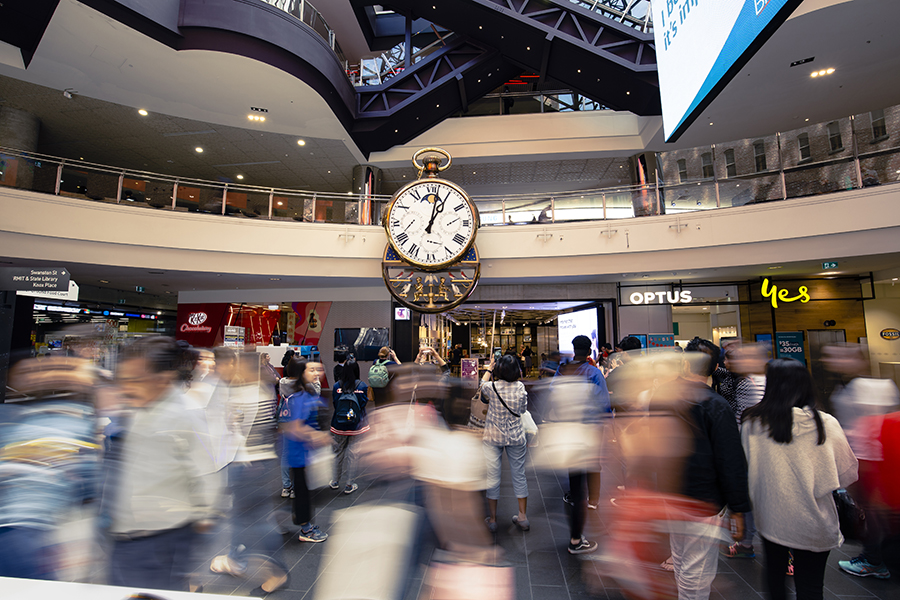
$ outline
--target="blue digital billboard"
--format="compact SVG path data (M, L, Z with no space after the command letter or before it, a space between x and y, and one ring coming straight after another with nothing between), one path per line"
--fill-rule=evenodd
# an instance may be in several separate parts
M667 141L676 140L803 0L654 0L651 4L663 115L664 134Z

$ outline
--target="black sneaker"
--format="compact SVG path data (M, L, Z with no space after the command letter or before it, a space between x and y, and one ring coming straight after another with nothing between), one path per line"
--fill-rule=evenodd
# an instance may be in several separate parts
M575 555L591 553L596 551L598 547L598 543L589 541L585 538L583 536L577 544L570 543L568 546L568 553Z

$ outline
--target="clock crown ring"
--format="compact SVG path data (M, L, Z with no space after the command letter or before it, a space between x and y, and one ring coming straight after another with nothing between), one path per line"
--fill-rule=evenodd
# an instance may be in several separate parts
M445 150L438 148L426 148L418 150L413 156L412 163L418 170L418 178L422 178L423 174L430 178L436 178L438 173L449 168L452 161L451 155ZM422 162L421 164L417 161L421 157ZM442 164L445 157L446 159L446 164Z

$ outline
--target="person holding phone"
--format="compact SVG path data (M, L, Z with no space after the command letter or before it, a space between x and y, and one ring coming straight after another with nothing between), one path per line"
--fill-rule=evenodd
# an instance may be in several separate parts
M487 467L487 496L490 515L484 520L492 534L498 530L496 519L500 488L502 453L506 452L512 474L513 486L518 502L518 513L512 517L512 521L521 531L528 531L531 527L526 514L528 494L528 489L525 471L525 459L527 448L526 438L520 415L527 409L527 392L524 385L520 380L521 372L517 358L512 355L503 355L496 361L493 357L483 378L481 389L481 400L488 405L483 436L483 446Z

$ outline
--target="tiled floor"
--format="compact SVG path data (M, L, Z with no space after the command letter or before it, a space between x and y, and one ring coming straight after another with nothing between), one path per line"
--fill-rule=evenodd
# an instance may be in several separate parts
M615 580L598 574L596 562L580 560L567 553L568 523L562 500L563 486L552 474L528 472L530 532L521 532L510 521L517 508L505 463L498 515L499 531L494 539L506 562L514 572L514 597L518 600L575 600L588 597L615 600L625 597ZM323 577L327 577L329 569L342 569L341 573L330 573L348 581L389 580L399 578L405 587L395 597L413 600L419 597L427 569L435 551L435 538L427 524L419 534L386 535L383 547L378 539L370 539L371 550L366 552L366 564L353 571L344 560L334 560L338 554L345 555L335 536L320 544L300 543L295 535L285 536L280 558L290 567L291 580L288 587L270 597L296 600L322 598ZM836 562L856 555L859 545L847 544L830 555L825 581L825 598L852 600L871 598L894 600L900 599L900 570L889 580L862 579L846 575L838 569ZM395 501L400 496L410 496L410 487L371 482L364 477L359 479L360 489L350 496L327 488L314 493L317 514L314 520L324 530L333 532L341 509L369 504L382 505ZM746 600L765 596L762 574L762 554L758 543L756 559L720 559L711 596L712 600ZM256 584L226 576L209 574L208 563L197 572L206 592L246 596ZM604 517L608 517L608 500L604 499L598 511L590 511L586 535L602 544L608 539ZM386 538L405 537L409 542L399 545L417 556L409 569L397 565L404 563ZM615 473L604 472L603 489L605 496L620 494ZM277 497L279 484L273 479L259 483L272 488L272 505L289 512L289 504ZM216 551L226 547L227 538L220 534Z

